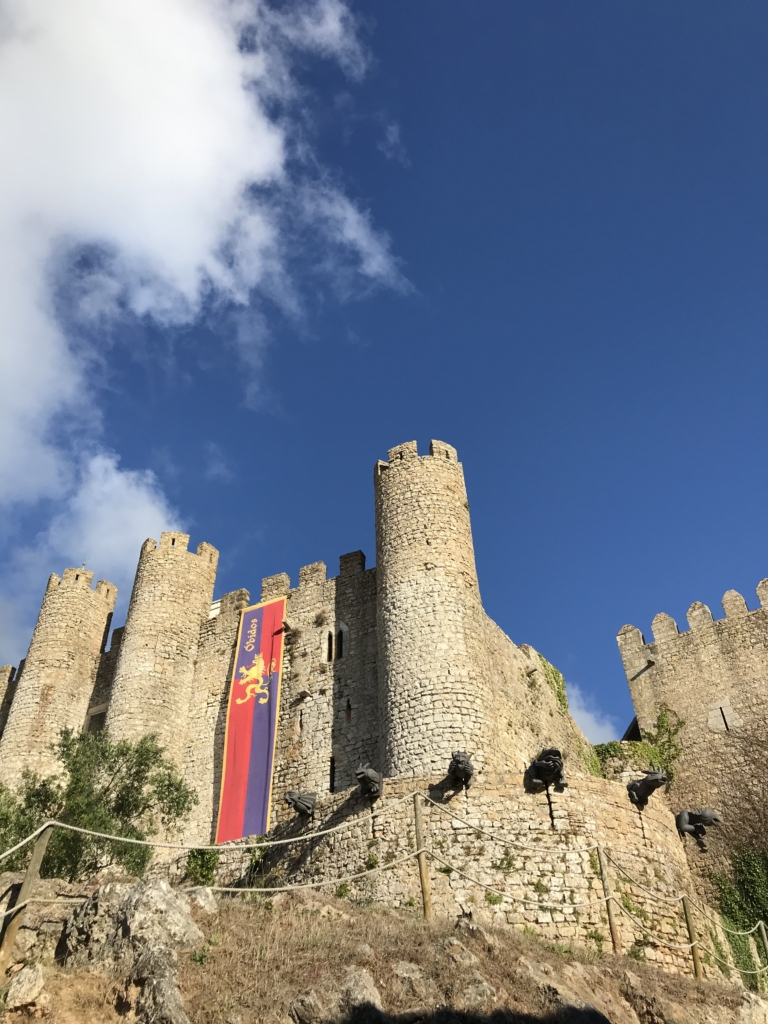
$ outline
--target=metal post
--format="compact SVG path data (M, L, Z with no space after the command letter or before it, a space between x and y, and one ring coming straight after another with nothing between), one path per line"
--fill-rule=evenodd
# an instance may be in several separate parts
M688 898L685 894L682 899L685 918L687 927L693 960L695 977L699 980L703 979L703 972L698 945L698 937Z
M422 822L422 811L420 795L414 793L414 808L416 851L421 851L417 855L422 896L424 917L428 922L433 919L429 871L426 860L426 855L423 851L424 841L424 836Z
M766 934L766 930L764 922L761 919L758 923L758 928L762 942L763 947L766 957L766 963L768 963L768 935Z
M597 849L598 859L604 895L606 899L606 909L613 948L615 955L622 955L622 947L619 928L615 913L613 904L614 898L611 887L607 866L602 848L598 844Z
M39 877L40 867L53 831L53 826L48 826L36 840L31 859L28 865L16 903L21 908L11 916L7 923L0 948L0 979L4 975L8 967L16 937L24 918L25 912L24 904L31 894L33 888Z

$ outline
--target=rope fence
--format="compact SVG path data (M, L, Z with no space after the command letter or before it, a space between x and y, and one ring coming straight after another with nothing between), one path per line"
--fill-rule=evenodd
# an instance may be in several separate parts
M768 965L755 970L743 969L702 944L698 937L690 907L695 907L707 922L729 935L747 937L759 932L768 960L768 944L764 922L758 921L748 930L730 929L706 907L682 893L670 897L654 891L635 878L609 853L596 843L585 847L534 845L504 839L460 816L418 790L398 798L361 817L357 815L330 828L320 828L285 838L213 845L175 843L112 835L53 820L48 821L9 849L0 853L0 864L35 840L35 847L15 906L0 912L0 922L6 926L0 946L0 977L8 965L12 946L27 907L34 904L81 903L86 897L35 898L31 895L48 842L55 828L111 842L184 852L198 851L241 852L257 849L262 850L320 839L383 817L386 812L412 800L414 804L415 850L398 859L338 877L276 886L211 886L211 891L235 895L255 894L266 895L339 886L398 868L414 860L418 862L425 918L432 919L431 884L425 858L442 866L446 874L453 873L499 898L490 902L507 902L570 914L584 909L602 907L607 911L614 951L622 953L620 935L613 908L617 907L635 928L659 946L690 954L693 959L695 977L703 977L699 951L716 962L743 975L762 975L768 972ZM421 801L461 824L474 834L485 836L502 848L523 850L541 855L597 852L597 861L603 885L604 897L576 902L555 902L515 895L475 877L429 848L422 833ZM667 906L682 904L690 942L675 943L653 931L630 909L632 902L612 894L606 862L649 898ZM180 886L180 893L190 891Z

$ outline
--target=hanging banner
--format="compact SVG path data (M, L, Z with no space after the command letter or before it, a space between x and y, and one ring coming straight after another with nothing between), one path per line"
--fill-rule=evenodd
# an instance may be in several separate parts
M268 831L271 802L272 776L280 697L286 599L282 597L242 611L228 705L216 843L221 843L253 835L263 835Z

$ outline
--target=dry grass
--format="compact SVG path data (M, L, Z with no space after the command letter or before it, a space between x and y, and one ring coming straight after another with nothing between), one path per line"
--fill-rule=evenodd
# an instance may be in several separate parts
M466 986L468 971L452 962L444 949L445 939L458 933L449 921L438 921L428 926L417 914L376 907L356 907L345 901L287 900L276 909L235 899L223 902L218 918L199 921L208 939L205 949L181 956L179 979L185 1006L193 1024L223 1024L230 1018L245 1024L285 1024L289 1005L298 994L319 985L326 974L340 978L346 966L363 966L372 973L388 1014L397 1015L414 1009L415 999L392 972L398 960L418 964L437 985L436 1006L451 1007ZM491 948L480 936L461 931L459 938L479 958L478 969L497 990L497 1009L504 1008L529 1020L548 1018L550 1008L519 962L521 956L562 970L567 963L598 964L601 981L618 1000L627 968L641 978L644 997L687 1002L693 1007L714 1000L717 1005L739 1005L739 991L710 983L696 985L692 979L665 975L650 966L607 955L557 949L524 934L496 930ZM360 949L363 944L371 948L372 956L363 956Z
M44 1010L33 1011L33 1017L41 1017L51 1024L129 1024L131 1018L119 1015L115 1008L119 995L119 987L110 979L99 974L69 971L50 966L45 968L45 989L51 998ZM23 1021L30 1022L30 1013L25 1009L6 1013L7 1024L19 1024Z

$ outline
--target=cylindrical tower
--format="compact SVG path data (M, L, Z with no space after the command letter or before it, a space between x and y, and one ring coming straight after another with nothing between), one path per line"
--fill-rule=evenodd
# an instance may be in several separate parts
M85 569L66 568L61 579L55 574L50 577L23 670L20 676L0 742L0 781L11 787L17 787L25 768L43 776L57 772L58 764L51 748L65 727L78 732L83 728L101 653L104 648L118 589L111 583L101 580L92 591L91 584L94 573Z
M484 765L492 736L490 682L483 670L483 615L476 572L468 504L462 467L454 447L432 440L429 456L419 457L415 441L389 450L389 463L379 462L375 469L377 556L377 616L380 717L382 725L382 768L388 776L446 771L453 751L460 749L470 752L477 767Z
M115 673L106 724L112 738L136 740L153 732L169 756L181 765L186 735L187 718L190 706L200 630L210 611L219 552L209 544L201 543L194 554L187 550L189 535L175 532L163 532L159 546L149 538L142 547Z

